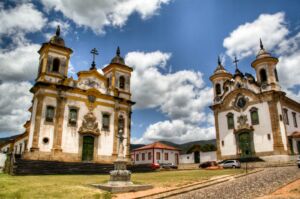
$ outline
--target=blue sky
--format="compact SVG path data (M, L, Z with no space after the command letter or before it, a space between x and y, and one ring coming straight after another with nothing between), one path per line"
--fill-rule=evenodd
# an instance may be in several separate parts
M4 1L0 6L0 22L4 25L0 33L0 64L1 70L0 75L1 83L0 114L0 137L22 132L22 123L28 119L27 109L30 104L31 96L27 90L31 87L37 71L37 56L36 49L54 33L57 24L61 24L63 36L68 47L72 48L74 52L70 62L74 68L69 74L76 77L75 72L86 70L90 67L91 59L90 50L95 47L100 51L96 61L98 69L108 63L114 55L117 46L121 46L121 53L125 59L135 70L133 90L133 98L138 103L133 113L132 142L139 143L144 143L159 139L163 139L178 142L215 138L212 113L208 108L212 98L211 85L209 79L217 64L217 56L220 55L225 66L229 71L233 72L232 56L236 55L240 59L239 68L244 72L254 73L250 65L254 58L259 46L259 37L263 40L265 47L282 61L279 66L279 76L282 80L282 89L295 99L299 99L299 88L300 80L296 80L299 72L297 67L300 62L300 33L300 2L296 0L285 1L281 0L242 0L147 0L142 4L136 0L113 0L87 1L83 4L78 1L44 0L40 2L34 1ZM11 102L11 98L17 99L24 103ZM6 91L12 86L18 92ZM295 79L288 72L294 72ZM150 99L150 93L157 97Z

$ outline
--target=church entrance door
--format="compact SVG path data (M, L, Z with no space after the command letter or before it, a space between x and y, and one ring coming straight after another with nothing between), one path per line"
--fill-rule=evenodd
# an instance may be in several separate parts
M252 156L252 146L251 148L252 143L251 140L250 133L246 132L245 132L238 134L239 146L241 157L248 157Z
M84 136L83 139L82 156L82 161L91 161L93 160L94 148L94 137L90 136Z

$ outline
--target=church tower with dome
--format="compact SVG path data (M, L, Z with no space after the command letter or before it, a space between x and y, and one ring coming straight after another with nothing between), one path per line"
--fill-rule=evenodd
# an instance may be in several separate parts
M135 103L131 101L130 81L131 73L133 69L125 64L124 60L121 56L120 48L118 47L115 57L111 60L110 64L102 69L103 73L100 73L97 68L94 59L90 68L84 71L78 71L78 80L68 77L68 72L70 57L73 52L71 48L67 47L63 39L60 34L60 28L58 27L54 36L48 42L43 43L38 53L40 54L38 72L34 86L30 90L33 95L30 120L26 122L25 126L26 130L19 141L14 143L15 146L9 146L14 152L14 154L21 154L23 160L38 160L72 162L113 163L118 154L130 162L130 154L129 149L130 145L131 119L132 107ZM121 133L124 138L123 143L119 143L118 137ZM5 143L0 149L4 152L7 147ZM122 152L118 151L118 145L122 145ZM90 53L97 54L97 50L93 49Z
M255 60L250 64L255 71L256 78L249 73L244 73L240 71L237 65L238 60L235 57L236 69L234 74L229 73L218 59L218 65L210 79L213 85L214 91L214 99L210 107L214 112L217 147L217 159L224 159L254 158L258 157L268 161L289 160L292 155L300 154L300 103L288 97L285 92L281 91L280 83L277 71L278 58L274 57L265 49L260 39L260 49Z

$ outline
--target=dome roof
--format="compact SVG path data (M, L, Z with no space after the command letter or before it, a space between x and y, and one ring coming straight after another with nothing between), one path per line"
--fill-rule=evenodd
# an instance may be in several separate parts
M111 64L120 64L125 65L125 63L124 58L120 56L120 48L118 47L116 52L116 56L111 60Z
M220 60L220 57L218 57L218 66L216 68L214 72L214 74L227 73L229 72L225 69Z
M265 50L262 42L260 38L260 49L256 57L258 59L267 57L271 57L271 54Z
M56 32L57 33L53 36L51 38L49 42L49 43L61 46L65 46L65 42L64 41L60 36L60 26L58 26Z

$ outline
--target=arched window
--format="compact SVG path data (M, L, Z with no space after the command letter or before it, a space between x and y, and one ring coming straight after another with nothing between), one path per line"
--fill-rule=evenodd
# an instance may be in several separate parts
M125 77L124 76L120 76L119 79L119 88L121 89L125 89Z
M234 117L233 113L229 113L225 116L227 116L227 121L228 129L234 129Z
M259 120L258 109L254 107L253 106L250 110L251 120L252 125L256 125L259 124Z
M216 95L220 95L221 93L221 85L218 83L215 85Z
M110 85L110 78L108 76L107 81L107 86L109 89Z
M57 58L56 57L53 61L52 73L53 72L59 72L60 62L61 61Z
M265 69L261 69L260 72L260 77L261 83L267 83L267 74Z
M274 70L275 78L278 83L279 80L277 71L276 67Z
M118 121L118 128L120 130L118 131L123 130L124 133L124 128L125 124L124 117L121 115L120 114Z

